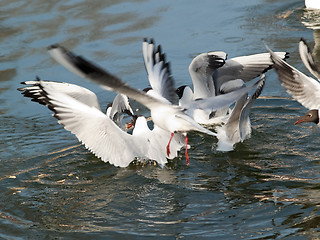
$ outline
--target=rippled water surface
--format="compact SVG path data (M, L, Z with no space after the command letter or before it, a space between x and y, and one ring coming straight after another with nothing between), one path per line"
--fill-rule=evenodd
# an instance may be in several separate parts
M97 94L103 108L116 96L70 73L51 59L45 47L58 42L95 61L137 88L146 88L147 78L142 60L141 45L143 37L153 37L162 47L172 65L172 70L177 86L192 83L188 74L188 66L193 57L202 52L217 50L227 51L230 57L265 52L265 43L273 50L290 52L289 63L306 73L297 53L298 41L302 36L315 47L314 54L318 58L319 34L313 13L304 9L303 0L181 1L157 1L153 0L117 1L14 1L2 0L0 4L1 19L0 26L1 53L0 58L0 165L0 238L7 239L254 239L320 239L320 171L319 128L310 124L294 126L294 120L306 111L300 104L292 100L280 85L275 72L267 72L267 82L261 98L254 105L251 116L253 129L251 138L236 145L235 150L227 153L217 152L212 146L216 139L197 133L190 133L190 166L186 166L183 152L162 169L157 166L149 165L143 167L133 165L120 169L101 161L86 150L75 137L58 125L49 110L24 98L17 90L21 81L31 80L38 76L44 79L74 83L90 89Z

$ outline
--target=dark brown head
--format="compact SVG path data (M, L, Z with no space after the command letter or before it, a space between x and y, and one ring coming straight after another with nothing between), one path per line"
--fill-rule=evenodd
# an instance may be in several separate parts
M297 121L296 120L295 125L299 124L303 122L315 122L313 123L318 124L319 122L319 116L318 111L317 109L313 109L311 110L310 110L302 117Z

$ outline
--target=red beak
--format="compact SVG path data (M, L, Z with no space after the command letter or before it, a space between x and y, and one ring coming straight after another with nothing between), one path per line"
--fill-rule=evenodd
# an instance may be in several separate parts
M303 117L301 118L294 123L294 125L300 124L301 123L305 121L305 118Z
M126 124L126 129L128 130L132 128L133 126L133 124L131 122Z

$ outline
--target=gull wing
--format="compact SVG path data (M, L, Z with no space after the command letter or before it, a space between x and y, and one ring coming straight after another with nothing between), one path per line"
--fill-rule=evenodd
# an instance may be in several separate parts
M261 76L262 84L257 87L256 91L248 98L246 102L241 111L239 121L240 137L242 141L245 139L248 134L247 129L248 124L249 126L250 120L249 115L251 111L251 108L256 99L259 97L265 85L265 76L263 73ZM250 130L251 132L251 128L250 126Z
M166 62L165 55L161 50L160 44L156 50L155 45L152 38L149 43L147 39L144 39L142 46L144 60L145 66L150 84L153 90L159 93L159 94L170 102L173 103L176 97L175 90L175 86L174 81L171 75L170 65L169 62Z
M215 91L214 86L212 75L215 70L224 65L226 60L227 54L223 52L209 52L200 54L193 59L189 66L189 72L192 79L194 91L194 99L205 98L210 97L215 95Z
M245 94L236 102L235 106L230 114L230 116L226 124L226 135L230 138L228 139L232 139L235 134L238 134L238 130L239 132L240 140L243 141L248 133L248 127L250 123L249 115L251 110L251 108L254 102L260 95L264 87L265 83L265 76L266 75L262 74L261 79L261 84L259 84L254 93L249 97ZM251 126L249 129L251 130Z
M87 89L80 86L68 83L51 81L43 81L38 78L36 80L30 81L21 82L21 84L30 85L30 86L25 87L17 89L22 92L23 96L32 98L32 100L46 106L46 98L41 95L41 91L46 89L48 87L56 91L67 95L91 107L95 107L96 109L100 110L100 106L96 94L91 91Z
M280 80L281 84L293 98L303 105L305 107L309 109L320 109L320 85L319 81L307 76L281 59L281 58L266 46L271 55L271 58L274 63L273 67L277 71L279 80Z
M126 131L126 125L122 123L123 118L127 115L134 117L134 114L132 109L130 106L129 101L127 96L122 94L117 94L113 101L112 105L111 103L111 108L108 104L106 115L115 122L117 126L119 126L122 130Z
M104 88L110 91L115 91L124 94L130 98L134 99L144 105L150 109L157 106L162 105L168 105L161 102L157 99L153 97L148 95L142 91L137 90L131 87L120 79L98 66L90 62L81 56L77 56L71 52L64 48L58 45L53 45L48 48L49 52L54 59L59 63L65 67L72 72L82 77L90 80L100 85Z
M135 115L134 114L132 109L130 106L129 101L127 96L123 94L117 94L113 101L112 106L111 112L109 117L115 121L117 122L117 121L121 119L118 119L117 116L120 113L126 113L131 116Z
M250 81L265 72L272 68L273 62L271 61L269 53L261 53L259 54L255 54L247 56L243 56L237 57L227 60L225 64L214 72L213 77L215 84L216 94L220 94L220 88L222 85L224 83L231 80L240 79L246 82ZM279 58L284 59L288 57L288 54L285 52L277 52L275 53Z
M224 94L204 99L201 99L194 101L186 106L186 108L203 109L201 110L211 111L215 111L227 106L228 106L236 101L244 95L255 88L260 88L264 83L265 78L258 80L256 83L246 87Z
M104 161L119 167L126 167L137 157L143 157L143 154L148 148L147 144L141 144L141 141L123 131L107 116L95 107L86 104L64 93L58 92L59 91L55 84L52 85L51 82L40 81L40 83L35 83L38 87L38 91L32 90L34 94L27 96L33 99L40 99L38 102L45 105L55 113L52 115L58 119L58 123L64 126L64 128L74 134L85 146L88 149L95 155Z
M318 67L315 62L309 47L306 42L302 37L299 43L299 53L302 61L307 69L318 79L320 79L320 71Z

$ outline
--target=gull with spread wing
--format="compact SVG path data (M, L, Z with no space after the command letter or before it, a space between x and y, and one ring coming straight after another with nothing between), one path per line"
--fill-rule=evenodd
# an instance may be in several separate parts
M320 71L313 58L310 50L305 40L301 38L299 45L299 51L301 59L305 66L317 79L312 78L307 76L281 59L273 52L266 46L270 53L271 57L274 62L274 67L278 74L278 77L282 85L291 96L306 108L310 110L294 124L298 124L304 122L313 122L319 125L320 109Z
M123 130L117 125L118 121L115 116L120 112L132 111L125 95L117 95L113 103L113 107L109 108L106 115L101 110L96 95L88 89L72 84L62 82L44 81L38 79L34 81L26 81L21 84L29 85L19 89L25 97L29 97L34 101L46 106L55 113L52 115L57 118L59 124L63 125L65 129L71 132L95 155L104 161L119 167L127 167L133 160L137 159L141 161L150 159L156 161L161 167L167 162L167 158L171 159L177 156L177 152L183 145L183 141L175 139L171 147L171 153L167 156L165 149L167 139L171 134L159 128L149 129L146 118L142 116L135 116L135 126L132 135Z

